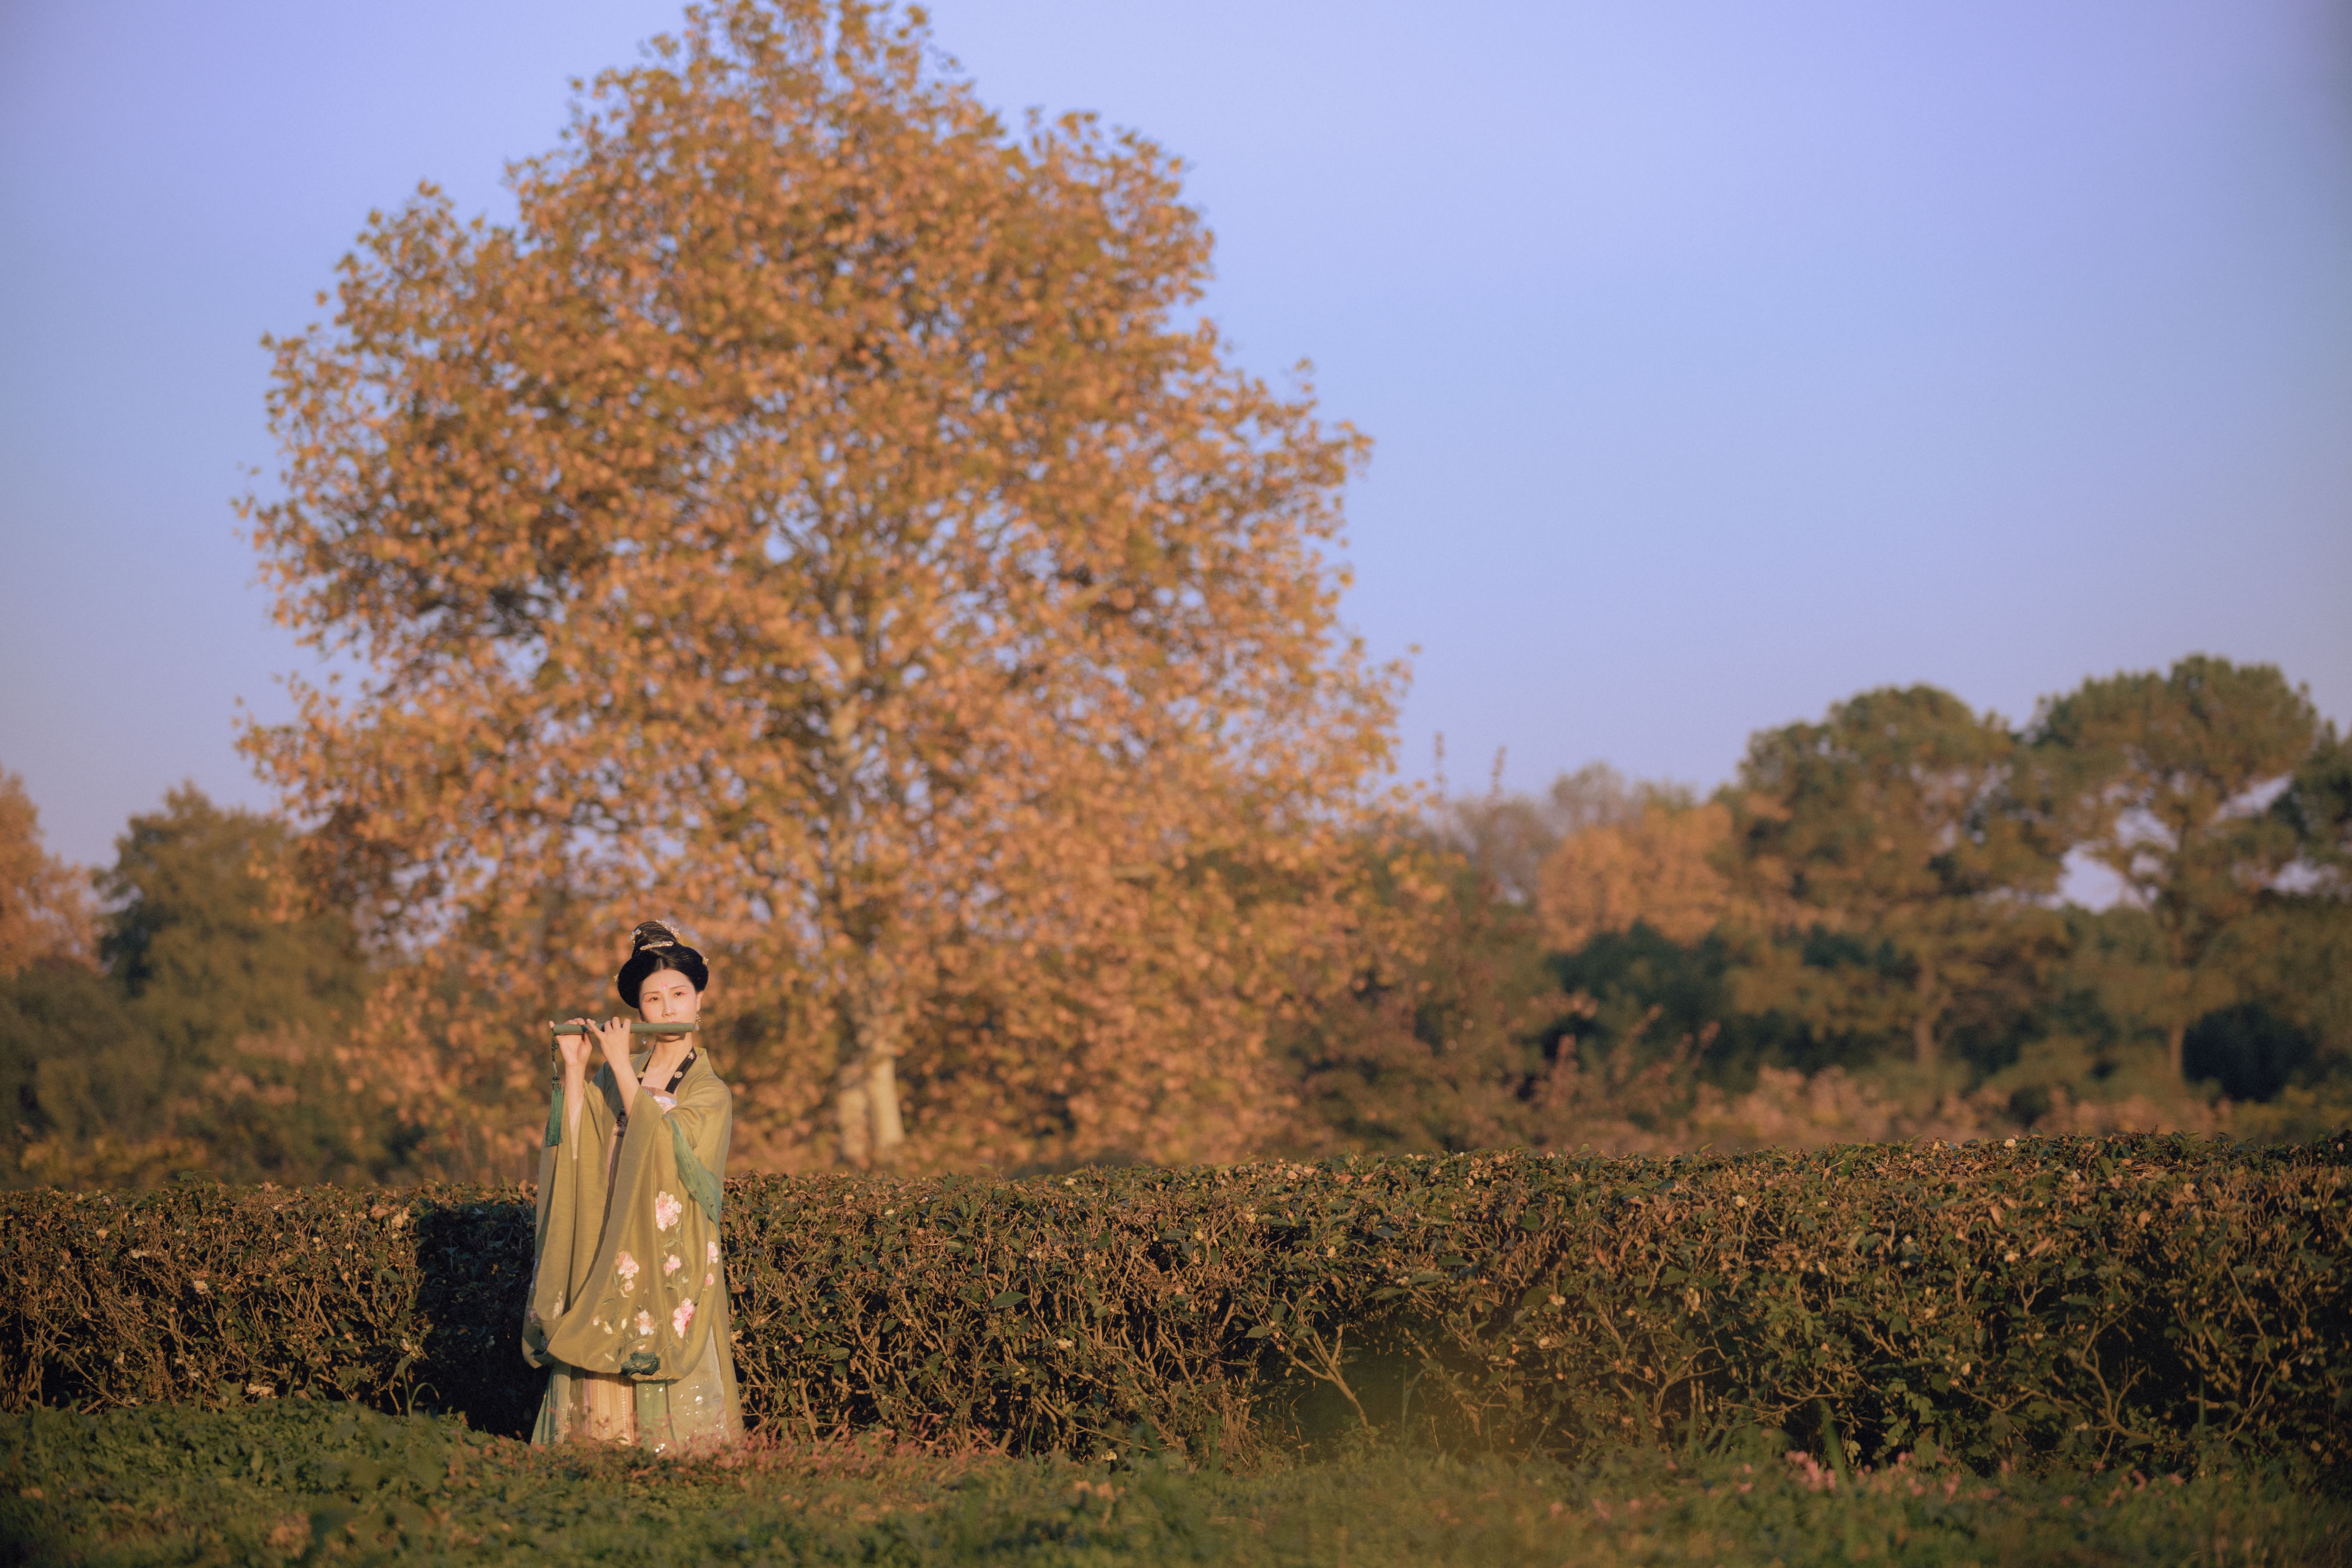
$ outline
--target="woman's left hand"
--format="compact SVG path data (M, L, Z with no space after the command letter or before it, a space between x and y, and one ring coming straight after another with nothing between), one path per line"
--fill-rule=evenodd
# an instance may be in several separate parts
M629 1056L633 1032L627 1019L614 1018L599 1026L597 1033L598 1042L618 1078L626 1079L634 1076Z

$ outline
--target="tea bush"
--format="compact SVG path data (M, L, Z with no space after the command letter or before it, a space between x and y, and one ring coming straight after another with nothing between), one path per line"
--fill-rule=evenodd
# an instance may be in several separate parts
M1974 1464L2191 1466L2212 1449L2278 1456L2339 1476L2352 1456L2347 1142L2252 1150L2173 1136L1655 1160L1494 1154L1086 1173L1044 1179L741 1178L729 1183L724 1221L739 1369L751 1421L797 1441L860 1429L1091 1457L1164 1441L1238 1458L1344 1427L1409 1429L1448 1445L1582 1454L1609 1447L1685 1445L1760 1426L1856 1461L1946 1450ZM9 1407L234 1403L295 1392L462 1413L482 1428L524 1430L538 1392L517 1348L531 1227L527 1198L510 1190L273 1191L189 1185L153 1194L34 1193L0 1199L0 1398Z

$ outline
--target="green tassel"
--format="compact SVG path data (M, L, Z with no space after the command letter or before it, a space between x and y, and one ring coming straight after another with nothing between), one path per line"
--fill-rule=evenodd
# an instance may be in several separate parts
M544 1147L552 1148L561 1144L562 1129L563 1092L559 1081L553 1089L550 1113L544 1136Z

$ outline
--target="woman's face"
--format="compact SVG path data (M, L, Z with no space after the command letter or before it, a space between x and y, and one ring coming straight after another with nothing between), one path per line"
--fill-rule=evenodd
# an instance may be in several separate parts
M640 987L638 1009L646 1022L680 1022L695 1020L698 1014L699 997L689 979L677 971L664 969L646 977Z

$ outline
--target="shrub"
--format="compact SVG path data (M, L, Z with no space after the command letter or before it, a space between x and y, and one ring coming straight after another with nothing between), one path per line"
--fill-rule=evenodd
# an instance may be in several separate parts
M887 1426L904 1435L1090 1455L1166 1439L1234 1455L1316 1434L1319 1421L1406 1426L1450 1444L1550 1449L1685 1443L1760 1425L1819 1444L1833 1427L1853 1458L1937 1447L1976 1462L2184 1464L2223 1444L2341 1473L2352 1450L2347 1139L2256 1151L2172 1136L1652 1160L1494 1154L1076 1173L1035 1180L742 1177L729 1184L725 1225L740 1373L751 1421L794 1437ZM517 1348L531 1218L523 1194L448 1187L388 1194L183 1187L154 1194L10 1194L0 1247L0 1395L8 1406L231 1402L291 1392L463 1412L479 1426L523 1430L537 1397Z

